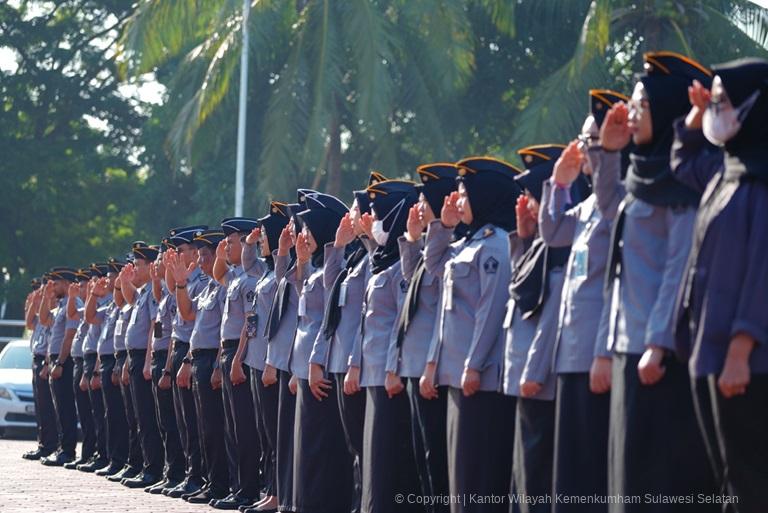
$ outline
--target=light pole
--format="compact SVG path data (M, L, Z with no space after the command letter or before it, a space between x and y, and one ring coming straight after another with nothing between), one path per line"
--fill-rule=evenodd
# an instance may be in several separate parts
M243 0L242 41L238 118L235 189L235 216L243 216L244 184L245 147L247 104L248 62L249 39L248 30L248 22L250 7L250 0Z

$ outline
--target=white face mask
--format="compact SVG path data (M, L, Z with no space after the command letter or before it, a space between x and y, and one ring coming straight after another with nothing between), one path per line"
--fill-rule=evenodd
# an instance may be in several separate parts
M376 243L380 246L385 246L388 240L389 236L389 232L385 231L383 227L383 221L379 220L373 221L371 229L372 235Z
M741 128L743 122L761 93L758 89L739 106L735 108L725 109L718 109L716 104L711 104L706 110L703 116L702 127L704 135L708 141L717 146L724 146L727 142L735 137Z

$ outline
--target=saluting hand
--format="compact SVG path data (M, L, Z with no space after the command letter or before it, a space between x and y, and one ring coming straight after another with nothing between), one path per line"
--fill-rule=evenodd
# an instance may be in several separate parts
M217 245L215 253L216 258L222 260L226 261L227 256L226 253L227 241L226 239L222 239Z
M698 80L694 80L691 86L688 87L688 96L692 107L685 119L685 126L690 130L697 130L701 129L703 116L711 100L711 94L710 90L703 86Z
M554 181L558 184L564 186L569 185L578 178L581 171L584 160L584 154L579 148L577 140L570 142L556 162L554 167L553 174Z
M109 278L103 277L97 280L93 285L91 292L93 296L99 297L103 297L107 294L109 285Z
M320 364L311 363L309 370L309 385L312 395L319 401L321 401L328 396L328 392L332 387L331 381L325 378L323 368Z
M457 191L453 191L444 199L444 203L441 212L441 222L445 228L455 228L461 220L461 213L458 207L458 203L460 196Z
M365 213L360 217L359 224L360 228L369 239L373 239L372 228L374 220L373 216L369 213Z
M71 283L68 288L68 289L67 293L69 298L75 298L79 296L80 287L78 283Z
M615 104L607 113L600 130L600 138L603 149L607 151L619 151L626 147L629 143L632 135L628 122L629 114L628 108L625 103L621 102Z
M45 286L44 291L44 297L49 300L50 300L54 299L55 295L54 285L53 281L48 281Z
M255 244L260 240L261 234L261 227L256 227L249 233L245 240L246 244L251 245Z
M518 197L515 208L516 214L517 232L517 236L522 239L527 239L532 237L535 235L538 221L533 215L529 207L529 200L527 196L523 195Z
M409 209L406 227L406 239L411 242L417 242L420 238L424 227L421 218L418 204L415 204Z
M300 264L304 264L308 262L311 258L311 254L308 243L307 238L303 232L298 234L296 242L296 255L297 259Z
M290 250L294 245L293 241L291 223L290 223L282 229L278 242L278 255L283 256L287 256Z
M390 399L400 393L404 390L404 385L401 378L397 375L391 372L387 372L385 380L385 389Z
M349 213L345 213L340 222L335 235L334 247L339 248L343 248L354 240L355 236L354 227Z

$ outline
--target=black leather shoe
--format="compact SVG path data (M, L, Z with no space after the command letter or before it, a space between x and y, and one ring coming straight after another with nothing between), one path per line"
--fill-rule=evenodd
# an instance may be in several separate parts
M129 488L146 488L159 482L161 478L155 475L143 472L131 479L124 479L120 483Z
M139 471L130 466L126 465L116 474L107 477L108 480L114 482L120 482L124 479L129 479L135 477L139 474Z
M184 500L192 504L208 504L212 501L225 498L227 496L226 492L216 492L209 489L201 492Z
M67 463L62 466L66 469L72 470L77 468L77 466L85 464L89 462L91 458L84 458L82 457L78 459Z
M144 492L149 493L155 495L161 494L163 488L167 483L166 479L161 479L160 481L155 484L144 489Z
M174 498L181 498L185 495L191 496L196 494L200 492L203 488L203 484L195 481L185 480L176 487L166 493L165 490L163 493L169 497Z
M182 481L175 479L167 479L163 487L160 492L162 494L167 496L170 491L175 489L177 487L182 483Z
M276 508L272 509L259 509L255 507L248 507L242 510L240 510L244 513L276 513L277 509Z
M254 498L247 498L237 494L231 494L223 499L212 501L208 504L216 509L227 510L238 510L240 506L250 505L254 503Z
M109 465L105 467L95 471L95 475L103 477L108 477L113 476L122 471L125 468L121 465Z
M109 462L106 458L96 457L86 464L78 465L77 470L88 473L92 473L108 466Z
M199 494L202 492L207 492L210 488L209 484L204 484L200 489L186 493L182 494L181 498L186 501L187 500L191 497Z
M40 460L42 464L46 466L59 467L63 466L74 461L75 459L74 455L58 452Z
M49 456L54 452L46 450L39 448L38 449L26 452L21 457L28 460L39 460Z

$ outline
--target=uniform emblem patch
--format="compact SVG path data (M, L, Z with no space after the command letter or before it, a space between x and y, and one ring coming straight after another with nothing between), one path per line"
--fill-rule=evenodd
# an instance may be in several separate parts
M484 271L488 274L495 274L498 269L499 263L494 257L490 257L485 260L483 265Z
M255 292L253 291L248 291L246 295L246 300L248 303L252 303L255 295Z

